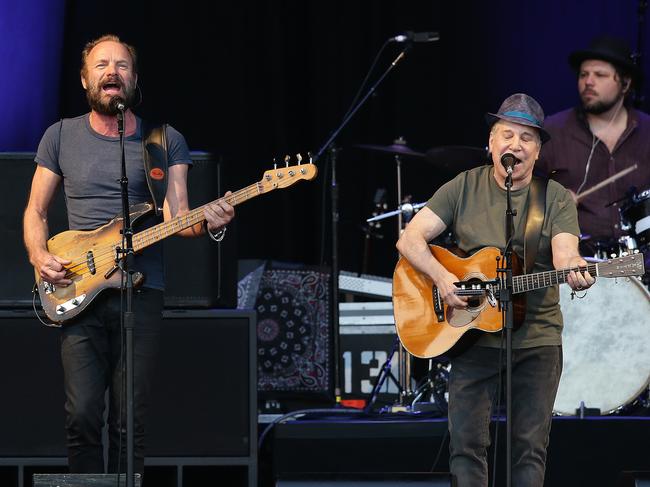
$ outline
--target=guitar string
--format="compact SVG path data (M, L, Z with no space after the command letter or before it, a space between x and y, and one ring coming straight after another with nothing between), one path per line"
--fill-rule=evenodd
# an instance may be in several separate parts
M163 238L159 238L162 233L166 237L190 227L204 220L202 212L209 203L192 210L188 213L167 222L164 222L142 231L133 236L136 241L133 246L139 246L138 250L142 249ZM121 242L114 242L107 246L99 247L93 253L93 258L96 268L101 267L107 263L115 261L115 250L122 243ZM226 197L218 198L215 202L222 201L226 201L234 206L253 197L253 193L259 194L255 184L241 190ZM66 267L66 278L74 277L78 276L83 277L90 272L87 258L80 258L82 259ZM241 195L246 198L237 201ZM174 230L174 227L181 225L178 230ZM193 223L190 223L191 220L197 220ZM184 219L187 223L181 223Z
M207 204L193 210L187 214L170 221L155 226L138 233L139 239L138 244L144 247L204 220L202 213ZM223 198L214 201L225 200L234 206L253 197L266 192L264 189L264 179ZM119 243L114 243L109 247L100 248L96 261L108 252L111 256L111 260L114 260L114 252ZM280 179L276 183L278 188L283 188L293 184L303 178L297 179L288 179L284 180ZM73 270L78 266L83 266L87 264L87 259L83 259L67 268ZM182 227L178 230L175 228L178 224ZM195 219L195 223L190 223L191 219ZM161 233L166 234L161 238ZM183 220L187 221L183 225Z
M135 248L139 250L140 247L150 239L144 237L141 233L151 232L159 235L169 233L175 226L179 225L183 231L184 225L191 226L190 221L196 219L196 215L188 213L188 214L165 223L158 227L157 225L137 234L133 236L133 243ZM98 247L93 250L93 261L96 267L100 267L109 262L115 260L115 255L116 249L120 246L122 241L115 241L106 246ZM82 257L81 260L73 263L66 268L66 277L73 276L82 276L87 269L89 271L88 257ZM111 256L109 260L105 260L107 256Z
M551 271L547 271L539 273L520 276L515 276L513 279L513 287L517 287L517 292L522 292L540 288L547 287L546 283L548 280L549 285L565 283L568 275L571 271L580 272L586 271L590 273L597 273L597 264L587 264L587 266L580 266L573 268ZM540 279L540 275L543 284L540 286ZM555 283L553 277L556 276ZM560 281L559 276L563 279Z
M552 285L557 284L566 283L568 275L571 271L580 272L586 271L592 273L597 273L597 264L588 264L585 266L579 266L577 267L543 272L513 277L513 287L516 292L523 292L545 287ZM454 293L460 296L468 296L485 294L485 289L457 289ZM540 280L542 283L540 286Z
M202 215L202 211L209 203L191 211L187 214L169 221L157 225L141 232L135 235L140 235L138 243L144 248L161 239L160 234L164 231L166 235L164 238L206 219ZM216 202L225 200L234 206L258 195L277 188L285 188L306 177L302 177L298 179L276 179L276 187L264 192L264 180L252 184L230 195L214 200ZM94 260L96 268L115 261L115 250L120 243L114 243L108 246L98 248ZM91 274L87 259L81 257L81 260L66 267L66 278L84 277L88 274ZM188 221L188 225L178 230L174 230L174 226L181 223L184 218ZM198 218L195 223L189 224L190 218ZM82 272L74 271L78 266ZM156 229L159 237L155 237ZM243 195L243 199L239 198Z
M156 238L154 229L158 229L158 236L163 228L166 233L172 230L170 234L177 233L173 227L184 219L194 218L197 213L202 213L200 210L204 209L209 203L191 211L187 214L170 221L165 222L138 233L138 235L148 232L147 240L142 241L143 244L149 244L161 239L160 237ZM215 201L225 200L234 206L253 197L266 192L264 189L265 182L263 178L262 180L252 184L230 195L222 197ZM302 179L308 179L309 174L300 172L303 177L296 179L285 179L277 178L276 182L277 188L283 188L289 186ZM115 260L113 257L115 248L120 244L115 243L108 247L99 248L98 257L102 257L102 251L107 252L111 255L111 260ZM66 269L71 270L79 266L83 266L87 264L87 259L82 257L81 260L66 267ZM300 167L304 168L310 166L306 165L292 166L288 169ZM244 199L237 201L240 196L244 196ZM204 219L199 218L194 224ZM266 180L267 185L271 180ZM188 223L186 228L192 225ZM270 190L276 189L272 187ZM165 238L170 235L165 235ZM145 236L140 237L145 239ZM290 175L289 178L294 177Z

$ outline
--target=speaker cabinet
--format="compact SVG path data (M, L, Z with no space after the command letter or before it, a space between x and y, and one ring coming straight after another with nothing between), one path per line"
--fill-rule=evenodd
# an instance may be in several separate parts
M147 457L239 457L256 458L257 417L255 367L255 312L240 310L169 310L164 312L160 356L147 423ZM63 376L60 357L59 331L42 326L30 310L0 310L0 387L4 394L0 406L0 457L67 457L65 442Z
M165 306L169 308L235 308L237 300L237 261L236 220L230 224L223 242L216 243L207 236L199 238L185 238L174 236L164 240L165 276ZM191 152L193 165L188 174L189 208L196 208L216 199L230 188L224 183L224 170L222 162L209 153Z
M34 161L35 153L0 153L0 170L3 176L0 180L0 192L3 202L0 206L0 253L3 257L3 279L0 279L0 308L26 308L32 306L32 295L31 291L34 284L34 271L29 262L23 243L22 216L28 200L31 182L36 166ZM48 221L50 233L53 235L68 228L67 217L63 193L58 191L51 205Z
M147 426L147 456L186 457L255 457L257 428L255 331L256 327L255 313L249 310L169 310L164 313L164 323L159 361Z
M65 445L64 418L64 395L58 330L45 328L34 316L33 310L0 310L0 388L3 392L3 398L0 402L0 457L41 456L66 457L67 453Z

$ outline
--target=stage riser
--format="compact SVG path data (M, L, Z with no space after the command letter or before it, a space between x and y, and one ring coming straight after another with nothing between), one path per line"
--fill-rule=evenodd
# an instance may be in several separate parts
M438 472L449 471L448 438L445 434L446 421L411 421L397 420L393 422L351 422L345 423L319 422L295 422L277 426L271 444L264 448L262 458L270 457L271 476L276 479L284 476L320 472L431 472L435 458L444 439L438 462L434 469ZM617 486L623 471L650 471L650 418L610 417L584 420L564 418L554 419L548 452L546 486L550 487L601 486ZM504 471L505 467L505 429L502 425L499 435L499 456L497 485L505 485ZM488 457L492 464L492 449Z
M357 475L351 474L334 474L330 476L319 474L307 475L302 478L290 479L279 479L276 484L276 487L389 487L448 487L452 486L449 474L436 474L390 473L375 475L366 473Z

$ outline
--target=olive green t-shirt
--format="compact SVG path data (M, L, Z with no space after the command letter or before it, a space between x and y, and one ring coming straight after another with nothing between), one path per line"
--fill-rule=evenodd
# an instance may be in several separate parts
M493 174L493 165L486 165L462 173L441 187L427 203L427 207L440 217L454 235L459 248L470 255L487 246L503 249L505 245L505 225L506 191L498 186ZM513 334L513 348L527 348L537 346L560 345L563 322L559 304L559 290L557 285L528 292L526 296L527 309L524 323ZM547 188L545 216L534 266L532 272L553 270L551 239L559 233L568 233L579 236L576 207L568 191L557 182L549 179ZM514 219L515 233L513 241L513 250L523 263L524 233L528 207L529 186L512 192L512 204L517 213ZM480 346L500 347L500 333L484 333L478 342Z

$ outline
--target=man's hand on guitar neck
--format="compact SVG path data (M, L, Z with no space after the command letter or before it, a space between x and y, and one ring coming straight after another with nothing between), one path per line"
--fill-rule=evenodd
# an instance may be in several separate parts
M586 270L583 272L579 272L571 271L567 276L567 282L574 291L580 291L585 290L592 286L595 282L595 278L591 276L589 272ZM571 259L568 266L569 268L582 267L587 267L587 262L582 257L576 256Z
M553 237L551 241L554 267L557 269L568 269L580 267L587 268L587 262L580 256L578 248L578 237L568 233L559 233ZM590 275L585 268L585 272L579 272L571 271L567 276L567 282L572 289L579 291L589 288L595 282L595 278Z
M206 206L204 213L207 223L207 227L210 232L216 232L228 224L234 216L234 207L227 202L226 198L232 193L229 191L225 193L224 198L221 198Z
M71 280L66 278L67 269L64 266L70 265L72 261L61 258L46 251L43 251L34 256L32 263L42 279L56 286L63 287L67 286L73 282Z

